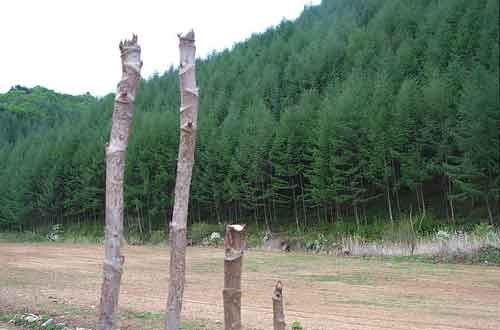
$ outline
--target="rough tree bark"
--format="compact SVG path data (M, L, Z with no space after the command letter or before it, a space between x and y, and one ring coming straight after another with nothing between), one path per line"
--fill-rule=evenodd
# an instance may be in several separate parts
M180 320L185 280L185 266L187 239L186 234L189 199L196 138L198 99L198 91L195 74L195 33L191 31L185 35L179 35L180 63L179 73L180 79L181 102L180 113L180 140L178 157L174 207L170 227L170 259L169 286L165 330L178 330L180 326Z
M272 297L273 303L273 322L274 330L286 330L285 316L284 313L282 288L283 288L281 281L278 281L274 289Z
M133 35L132 39L120 42L119 47L121 52L122 68L122 78L118 85L112 119L112 125L110 137L110 141L106 146L106 207L105 216L106 220L105 239L105 253L103 269L103 281L101 291L101 297L98 318L97 330L114 330L119 328L118 299L124 258L121 254L121 243L123 235L123 189L125 158L130 128L133 115L133 104L140 79L140 72L142 65L140 58L141 49L137 42L137 36Z
M223 292L224 314L224 320L225 330L242 330L241 317L241 279L243 254L246 247L246 225L227 225L224 243L225 249L224 274L224 287Z

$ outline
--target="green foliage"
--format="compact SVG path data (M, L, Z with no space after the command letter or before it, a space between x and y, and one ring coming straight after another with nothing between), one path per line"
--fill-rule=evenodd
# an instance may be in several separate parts
M494 246L489 245L481 248L477 251L469 252L458 252L450 254L446 254L438 255L431 257L431 261L437 263L457 263L474 264L478 264L496 266L500 266L500 248Z
M225 229L223 225L211 224L200 222L202 223L195 223L190 226L189 225L188 238L193 244L201 244L205 240L209 240L212 233L218 233L221 237L225 237L224 236Z
M11 242L46 242L47 238L46 234L27 231L25 232L0 232L0 241Z
M86 110L88 107L96 103L96 99L88 94L79 96L59 94L39 86L32 88L27 88L19 85L11 88L9 92L0 95L0 149L3 145L15 143L20 138L31 135L35 131L41 131L50 129L59 124L64 120L69 118L73 119L78 118L79 112Z
M247 232L247 245L250 247L260 247L262 244L265 236L265 232L252 230L253 226L252 228L251 225Z
M62 323L57 323L53 322L43 327L42 326L45 322L49 320L49 317L45 315L39 316L31 314L25 314L21 315L15 315L12 320L14 325L21 326L25 330L66 330L70 329L64 324Z
M166 241L166 236L164 231L156 230L158 231L153 231L151 234L148 242L152 244L158 244L165 243Z
M290 329L291 330L304 330L304 328L301 324L300 322L296 321L295 321L291 324Z
M366 0L324 0L320 5L307 7L295 22L286 21L229 49L197 61L197 77L201 91L198 138L190 204L190 223L203 223L210 219L215 223L253 222L259 232L294 227L294 235L304 235L314 250L340 235L358 235L369 240L396 239L412 242L412 232L427 236L445 224L464 227L486 218L490 224L498 223L500 192L500 140L497 133L500 129L498 0L400 1ZM65 96L40 87L30 89L18 86L0 97L0 229L30 231L60 223L66 226L63 236L78 240L67 225L79 223L83 231L88 224L100 223L104 215L105 168L103 147L109 134L114 95L97 99L90 96ZM179 132L179 92L177 68L173 68L140 83L127 157L125 180L126 235L131 242L157 241L172 213ZM210 229L207 223L190 233L195 243L224 228ZM322 229L323 238L307 229L314 226ZM102 234L91 230L85 237L102 238ZM414 222L408 225L410 213Z

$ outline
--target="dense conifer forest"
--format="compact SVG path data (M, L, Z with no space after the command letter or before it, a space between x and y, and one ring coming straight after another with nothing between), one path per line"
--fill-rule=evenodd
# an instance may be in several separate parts
M500 202L499 0L356 0L323 0L321 5L308 7L296 21L286 21L228 49L198 60L197 71L200 99L198 137L190 209L190 222L254 222L263 228L286 224L298 228L340 221L363 225L377 219L394 223L408 214L429 216L450 224L469 219L498 223ZM17 86L0 97L0 228L13 230L28 229L58 223L102 223L104 215L105 166L104 146L108 138L114 95L102 97L61 95L40 87L29 89ZM156 75L142 82L136 100L136 109L126 165L125 198L127 224L157 230L163 228L171 215L179 134L179 90L177 68L171 67L165 73Z

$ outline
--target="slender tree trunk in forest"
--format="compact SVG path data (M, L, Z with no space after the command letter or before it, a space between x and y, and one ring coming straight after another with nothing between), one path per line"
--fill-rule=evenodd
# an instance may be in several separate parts
M224 243L225 248L224 271L224 286L223 293L224 315L224 330L242 330L241 317L241 284L242 262L244 251L246 248L246 225L227 225Z
M97 330L112 330L119 329L118 301L124 258L121 254L121 244L123 237L123 192L125 161L125 156L133 113L133 103L140 79L140 71L142 64L140 57L141 50L137 42L137 36L134 35L132 39L120 43L120 47L122 63L122 78L118 86L112 118L110 141L106 148L106 208L105 253L103 271L104 276L101 291L101 297L98 317Z
M390 220L392 225L394 222L393 216L392 212L392 209L390 193L389 187L386 187L386 194L387 204Z
M266 231L270 231L270 224L269 220L271 215L270 216L270 213L268 218L267 209L267 203L265 198L262 199L263 203L263 207L264 217L265 221ZM261 187L263 193L265 191L264 182L261 182Z
M426 207L424 195L423 190L423 185L424 184L420 183L420 195L422 210L422 216L425 217L426 215Z
M451 221L454 225L455 221L455 218L453 200L450 196L451 191L452 187L450 178L448 177L447 176L448 187L448 191L447 195L450 208L451 217Z
M294 214L297 230L300 231L300 225L298 216L298 212L296 202L295 185L292 189L293 206L294 210Z
M175 190L175 199L169 238L170 243L169 286L165 326L165 330L178 330L180 326L180 321L185 281L185 269L187 238L186 234L187 226L188 208L196 139L198 100L198 91L195 74L195 33L191 31L183 36L179 34L180 64L179 72L180 80L181 103L180 112L180 139Z
M421 214L423 213L421 205L421 203L419 189L419 184L416 184L415 189L416 189L415 194L416 192L416 197L418 210Z
M401 212L402 214L400 205L399 188L399 184L397 189L395 189L396 204L398 213L397 214L398 220L401 216Z
M272 297L273 303L273 330L286 330L286 327L283 303L282 285L281 281L278 281L274 289Z
M360 222L359 224L359 220L358 207L356 202L354 202L353 205L353 207L355 218L357 228L359 228Z
M301 173L299 177L300 179L300 186L301 190L302 208L303 212L304 226L307 227L307 223L308 223L306 210L305 201L305 196L303 178Z
M493 215L490 204L488 195L486 193L485 198L486 203L489 219L490 225L494 225L495 223Z

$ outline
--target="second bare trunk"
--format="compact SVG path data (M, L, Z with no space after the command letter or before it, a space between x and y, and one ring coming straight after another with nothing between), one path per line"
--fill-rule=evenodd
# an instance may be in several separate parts
M183 36L179 34L180 64L179 72L180 80L181 101L180 116L180 139L175 190L175 199L169 237L170 246L169 285L165 326L165 330L179 330L185 281L186 250L187 242L186 232L191 181L196 139L198 100L198 91L195 74L195 33L191 31Z

